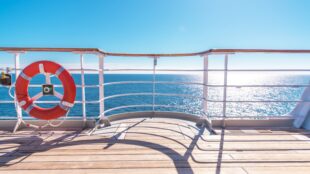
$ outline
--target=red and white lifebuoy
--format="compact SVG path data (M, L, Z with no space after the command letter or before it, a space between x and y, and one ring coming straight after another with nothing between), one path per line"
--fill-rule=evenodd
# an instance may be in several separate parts
M30 115L36 118L46 120L56 119L62 116L65 116L70 108L73 107L76 95L76 86L74 81L72 77L69 72L60 65L54 62L50 61L39 61L31 64L24 69L21 73L17 79L15 87L15 93L20 107L24 110ZM28 88L30 81L33 77L39 73L44 74L48 73L53 74L60 80L63 86L64 93L60 102L58 105L52 108L42 108L34 104L34 99L29 97Z

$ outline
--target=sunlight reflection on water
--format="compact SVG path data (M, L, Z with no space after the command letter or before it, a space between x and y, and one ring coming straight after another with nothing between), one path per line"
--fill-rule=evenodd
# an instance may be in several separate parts
M288 87L272 87L267 88L259 87L227 87L227 101L249 101L247 102L227 102L227 107L226 116L281 116L291 111L297 103L293 102L270 102L266 103L258 102L248 102L251 101L261 101L266 100L270 101L283 100L299 100L302 93L305 88L303 87L296 88ZM156 96L155 101L157 105L176 106L183 106L183 109L155 107L157 111L177 111L200 115L202 114L202 107L203 87L200 85L161 84L156 84L156 93L165 93L184 94L194 96L190 98L173 96ZM304 75L271 74L261 73L239 73L229 72L227 85L309 85L309 75ZM223 87L208 87L208 99L210 102L207 102L208 107L207 114L210 116L222 116L223 106L223 102L211 102L214 101L223 101ZM105 87L105 96L119 94L142 92L152 93L152 84L123 84L121 85L113 85ZM152 104L152 96L128 96L105 100L105 109L108 109L120 106L127 105ZM152 75L148 74L107 74L105 77L106 82L123 81L135 80L136 81L152 81ZM181 82L189 82L202 83L202 76L192 75L184 75L160 74L156 76L156 81ZM13 116L17 113L15 113L13 104L0 104L0 115L5 116ZM209 85L223 85L223 73L209 73ZM97 116L99 113L99 104L87 104L87 116ZM122 109L108 113L107 115L124 112L152 110L148 107L137 107L133 108ZM86 89L87 100L98 100L98 90L93 88L91 89ZM98 76L94 74L86 74L86 84L98 84ZM81 116L82 105L77 103L70 113L71 116ZM7 94L7 88L0 88L0 93L3 100L11 100ZM77 84L80 84L80 76L75 73L74 78ZM77 100L81 100L81 90L78 88ZM41 83L43 78L36 78L33 83ZM36 89L31 89L29 93L34 93ZM56 84L60 82L54 81Z

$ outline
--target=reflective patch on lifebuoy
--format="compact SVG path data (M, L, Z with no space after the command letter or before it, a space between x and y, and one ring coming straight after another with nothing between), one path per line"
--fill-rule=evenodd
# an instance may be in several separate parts
M20 74L21 77L28 81L30 81L32 78L28 76L22 72Z
M34 108L33 104L29 105L25 110L26 113L27 111L28 115L33 108Z
M67 110L70 108L71 107L69 107L65 105L61 102L59 105L62 109Z
M55 73L56 77L58 77L65 69L62 67L60 67Z
M26 103L26 101L21 101L20 103L19 101L19 106L21 106L21 107L25 105Z
M72 106L73 108L76 95L76 87L73 79L69 72L60 65L54 62L48 61L39 61L33 63L28 66L22 71L17 79L16 83L15 92L19 106L26 112L30 115L36 118L41 119L47 120L56 119L62 116L65 116L69 110ZM64 90L64 94L62 95L57 92L57 96L62 96L61 100L59 104L52 108L42 108L36 105L35 105L34 101L40 97L40 93L31 99L28 94L28 87L31 79L36 75L41 73L42 74L54 74L61 82L63 86Z
M39 64L39 70L41 74L44 74L45 73L44 69L44 65L43 64Z
M60 102L63 104L61 105L63 105L70 108L74 106L74 105L75 104L71 103L65 101Z

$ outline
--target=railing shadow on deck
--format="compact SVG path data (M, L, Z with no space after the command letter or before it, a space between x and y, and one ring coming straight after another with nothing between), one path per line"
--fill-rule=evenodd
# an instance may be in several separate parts
M189 174L194 173L190 165L189 161L189 157L194 158L192 154L192 150L193 150L204 131L204 127L199 132L194 138L181 132L176 131L172 129L167 129L163 128L153 127L152 128L162 129L171 131L175 131L175 133L179 133L185 136L191 140L189 147L177 140L169 137L152 133L136 132L131 133L150 135L148 136L154 136L170 140L180 145L186 149L186 151L183 155L179 153L175 150L165 146L159 144L146 141L134 140L118 139L121 133L126 131L136 126L145 120L141 120L143 121L138 122L124 130L114 135L113 137L93 140L77 140L71 141L76 137L80 135L81 131L70 133L50 141L46 142L39 136L32 136L27 138L32 139L36 142L36 146L41 147L35 150L29 151L24 152L22 146L20 146L15 150L6 154L2 155L4 160L1 160L0 167L5 166L10 166L21 162L33 154L39 152L44 152L50 150L68 146L72 146L85 144L100 143L108 143L103 149L107 149L111 147L116 144L127 144L146 147L160 152L164 154L170 158L174 164L174 165L178 174L186 173ZM10 144L18 142L19 138L12 139L6 140L1 144ZM25 157L13 163L9 162L24 156ZM20 153L15 155L14 153ZM179 162L182 161L182 163Z
M144 120L133 124L123 131L117 133L113 136L114 137L90 140L74 140L75 137L81 136L87 136L81 134L81 131L72 132L50 141L44 142L44 139L39 135L35 135L28 137L19 137L1 141L0 144L21 144L16 150L8 152L0 157L0 167L9 166L19 163L26 159L33 154L39 152L44 152L53 149L69 146L83 145L100 143L104 143L108 144L102 149L107 149L116 144L122 144L142 146L158 151L167 156L171 159L178 173L194 173L189 162L190 157L195 163L202 164L214 164L216 168L215 174L220 174L223 163L278 163L291 162L310 162L310 161L286 161L282 160L262 161L223 161L224 142L252 142L252 140L225 140L225 129L221 130L219 142L219 147L214 149L206 149L199 147L198 140L202 140L203 143L213 142L212 140L204 139L203 135L206 129L196 129L197 133L195 136L188 135L183 132L168 128L149 126L153 129L160 129L183 135L191 141L188 146L177 139L163 135L159 135L155 133L140 132L130 131L130 133L137 134L141 134L149 136L158 137L169 140L180 145L186 149L186 153L181 154L175 150L165 146L155 143L149 142L146 140L127 140L118 139L121 133L129 130L134 127L146 127L138 124L143 122ZM214 162L197 160L192 152L195 148L202 151L218 151L217 161ZM266 149L253 148L249 149L241 149L245 151L249 150L254 151L281 151L294 150L294 148L286 149ZM38 149L25 150L22 148L30 144L22 142L34 143L38 148ZM16 162L9 162L22 157L24 157ZM309 134L304 134L300 131L299 134L309 136ZM310 148L306 149L299 149L300 150L310 150ZM107 131L111 128L107 127ZM107 132L111 134L111 131ZM274 141L280 141L279 139ZM7 147L8 150L11 147Z

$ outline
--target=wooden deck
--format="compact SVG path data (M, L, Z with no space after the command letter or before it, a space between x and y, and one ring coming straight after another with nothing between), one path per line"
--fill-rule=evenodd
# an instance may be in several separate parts
M38 131L25 130L12 134L8 132L0 132L0 174L32 174L69 173L80 174L84 173L125 174L189 174L193 173L212 174L247 174L274 173L285 174L289 173L298 174L310 174L310 132L300 130L276 129L237 129L233 128L217 129L218 135L209 135L207 131L199 129L190 123L171 119L133 119L113 123L113 126L97 131L93 136L88 136L85 131L66 130L60 131Z

